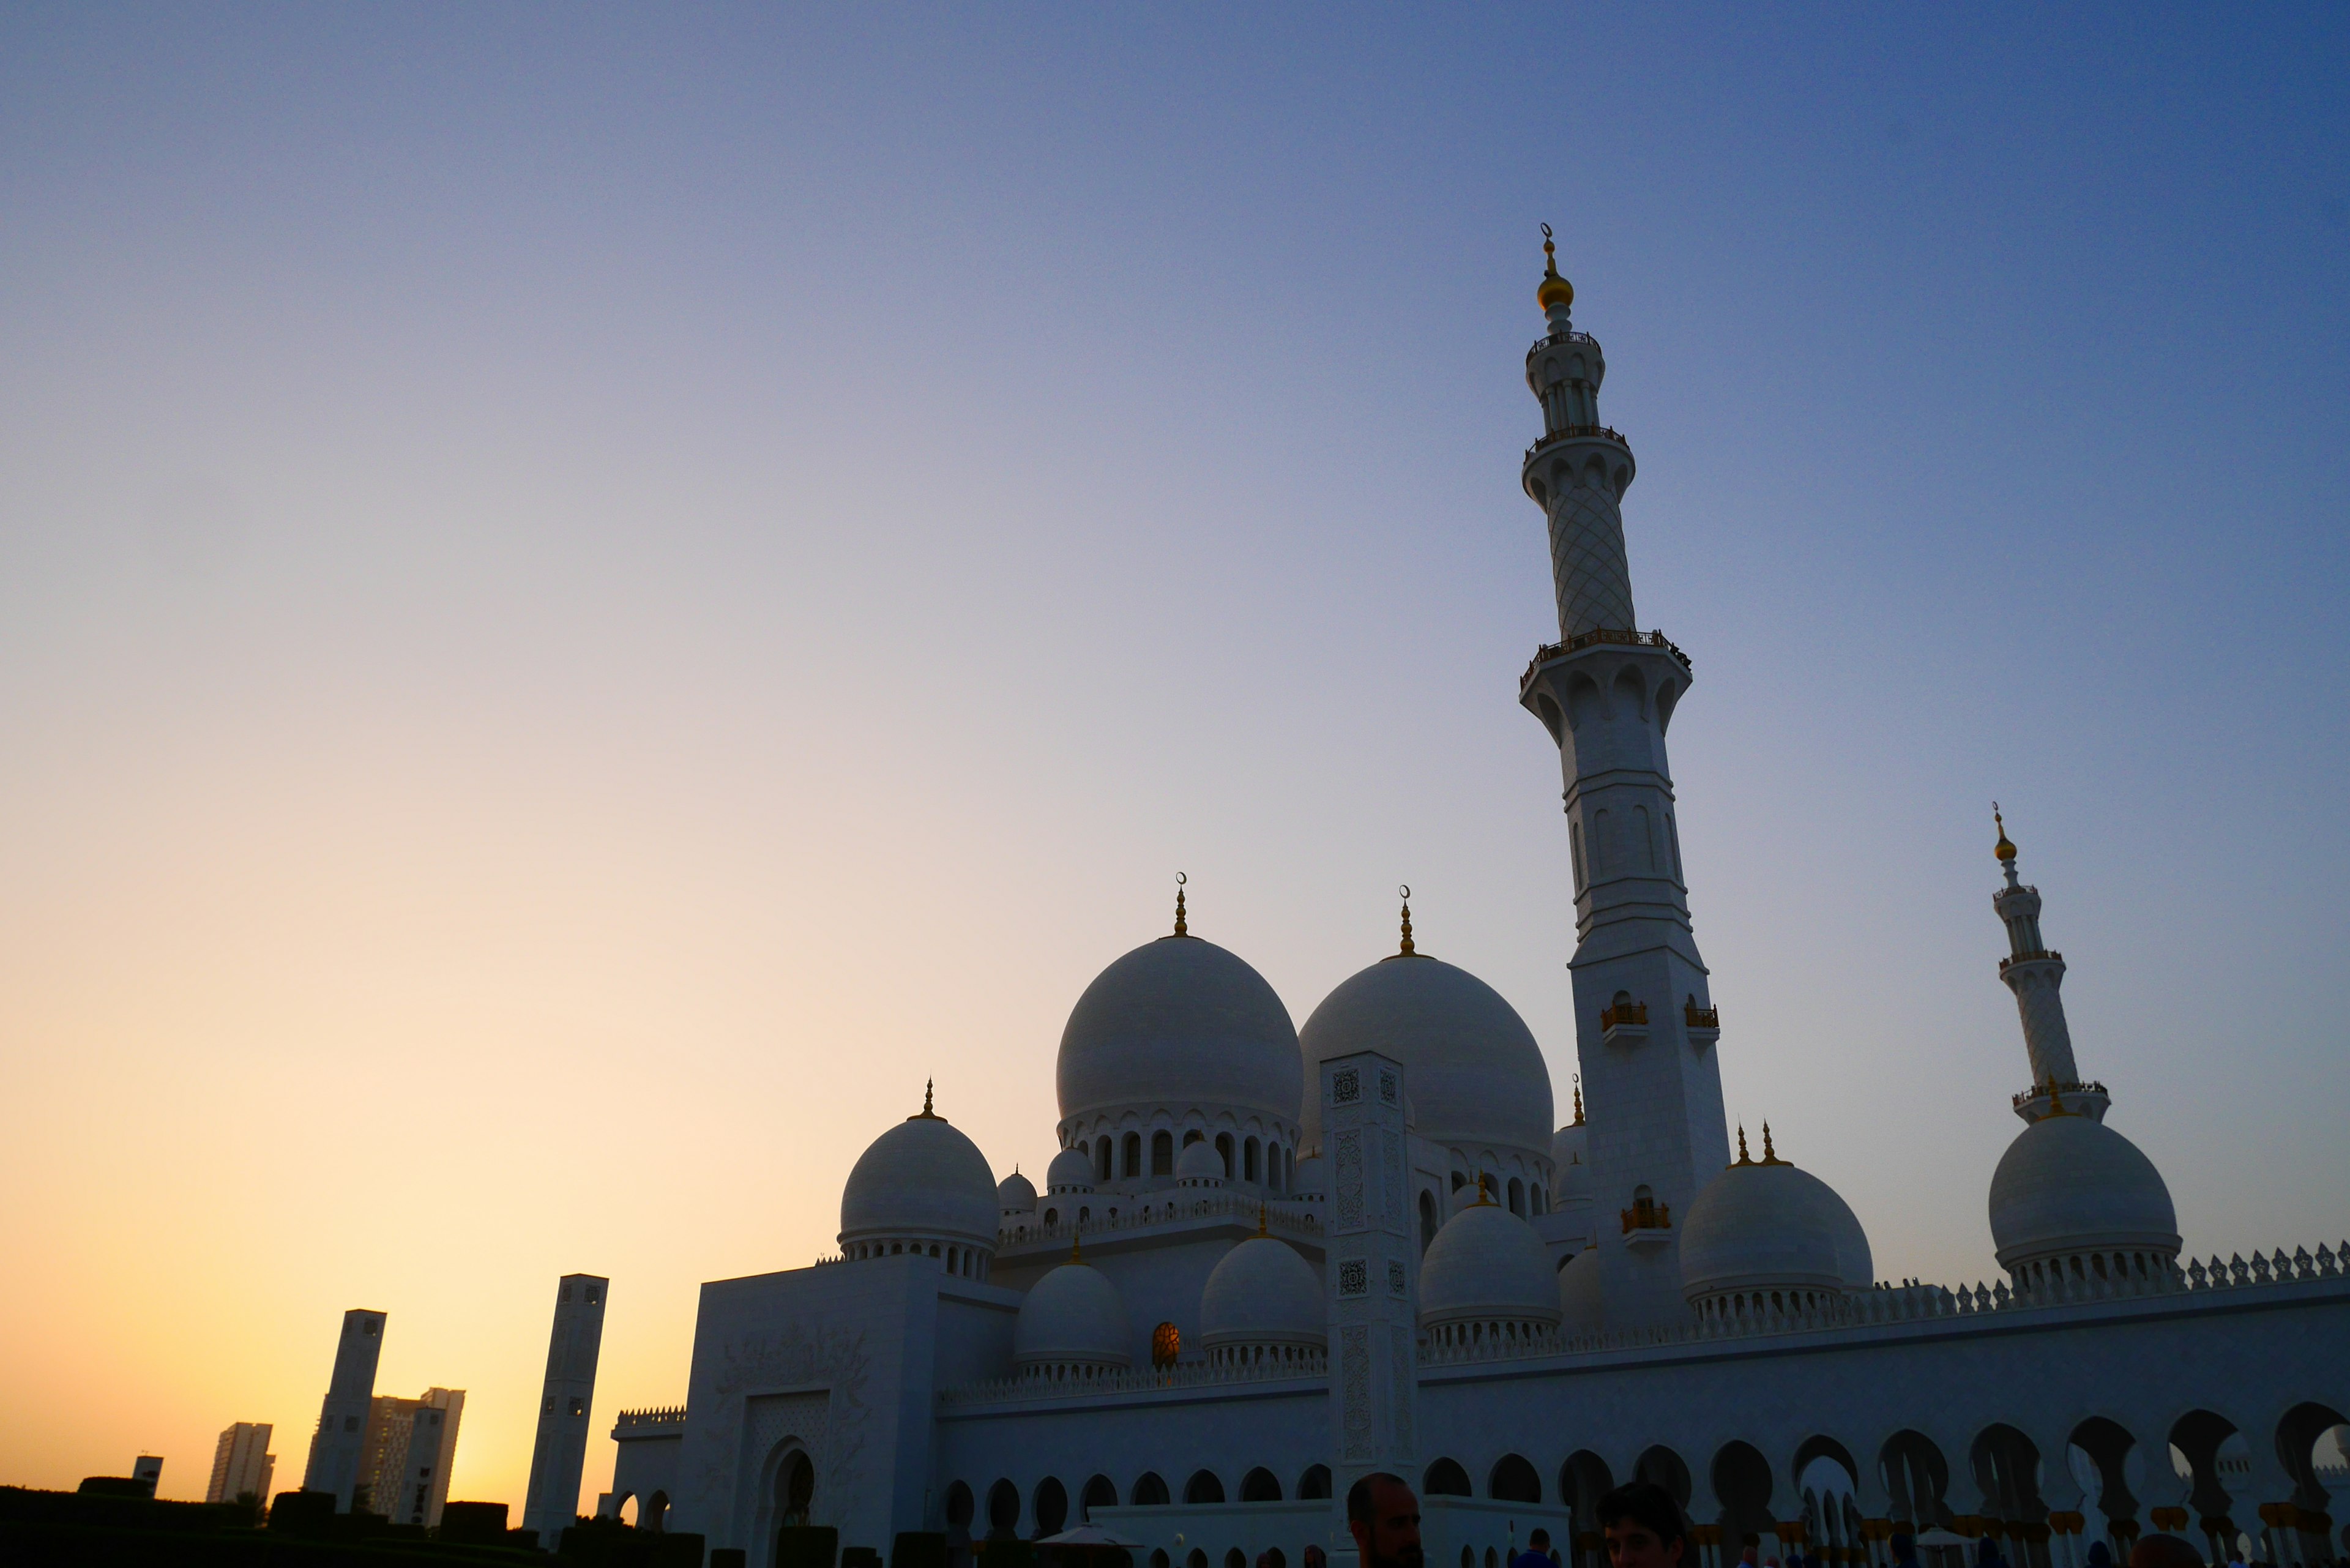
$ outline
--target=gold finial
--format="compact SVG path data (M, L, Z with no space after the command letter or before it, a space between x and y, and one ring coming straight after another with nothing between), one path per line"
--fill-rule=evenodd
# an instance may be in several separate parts
M924 1100L921 1110L918 1115L907 1119L936 1119L933 1110L933 1096L934 1079L926 1079Z
M1178 880L1179 884L1173 935L1179 937L1188 936L1185 908L1185 886L1188 881L1187 874L1179 872Z
M2046 1081L2049 1102L2048 1116L2052 1117L2073 1116L2076 1114L2064 1108L2062 1104L2056 1081L2052 1074Z
M2013 861L2017 856L2017 847L2006 836L1998 803L1994 800L1994 822L1999 835L1994 848L1995 857L2002 863Z
M1259 1227L1256 1236L1263 1238L1268 1235L1268 1216L1266 1202L1261 1199L1260 1205Z
M1408 884L1399 886L1399 892L1402 902L1400 955L1415 954L1415 950L1409 900L1411 892Z
M1492 1206L1492 1202L1489 1189L1487 1174L1482 1171L1478 1175L1478 1204L1482 1206Z
M1773 1165L1788 1163L1777 1158L1773 1146L1772 1132L1766 1120L1762 1125L1764 1149L1762 1164Z
M1745 1133L1742 1123L1738 1129L1739 1156L1736 1164L1741 1165L1747 1165L1752 1163L1748 1151Z
M1574 1075L1573 1099L1574 1106L1574 1126L1585 1126L1586 1116L1579 1085L1579 1074Z
M1555 306L1571 307L1574 295L1573 286L1556 272L1555 249L1551 226L1545 223L1541 225L1544 239L1545 272L1537 292L1537 304L1546 314Z

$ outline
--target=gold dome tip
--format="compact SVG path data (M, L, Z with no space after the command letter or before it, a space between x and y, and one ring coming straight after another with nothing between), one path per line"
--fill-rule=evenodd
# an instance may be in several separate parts
M1995 858L2002 862L2012 861L2016 858L2018 853L2017 846L2009 839L2004 831L2003 821L1996 803L1994 803L1994 819L1999 836L1994 846Z
M1546 223L1541 225L1544 238L1545 273L1537 291L1537 306L1546 313L1555 306L1571 307L1574 296L1573 285L1558 274L1555 265L1555 248L1550 225Z

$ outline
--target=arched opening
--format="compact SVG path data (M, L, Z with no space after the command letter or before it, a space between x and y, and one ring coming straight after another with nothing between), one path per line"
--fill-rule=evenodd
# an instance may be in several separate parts
M1507 1183L1507 1206L1511 1213L1523 1218L1525 1212L1525 1189L1523 1179L1513 1177Z
M1530 1461L1513 1452L1498 1459L1490 1475L1488 1495L1493 1501L1534 1504L1542 1502L1542 1485L1539 1475Z
M638 1501L633 1493L623 1494L616 1508L613 1515L624 1525L633 1529L637 1524L640 1512Z
M1570 1541L1560 1543L1569 1568L1606 1568L1607 1557L1605 1541L1597 1522L1597 1503L1615 1484L1610 1468L1594 1452L1578 1449L1563 1463L1559 1475L1559 1495L1572 1515L1573 1532Z
M2007 1526L2005 1532L2019 1548L2027 1545L2017 1527L2042 1525L2049 1511L2037 1489L2040 1458L2037 1447L2019 1429L2002 1423L1986 1428L1975 1439L1970 1449L1970 1467L1991 1515Z
M945 1501L945 1516L951 1531L960 1529L967 1532L975 1513L975 1502L971 1487L958 1480L948 1488Z
M1331 1497L1332 1474L1326 1466L1315 1464L1304 1472L1298 1483L1297 1496L1300 1501L1328 1501Z
M816 1478L812 1462L806 1452L795 1450L787 1457L778 1470L776 1480L778 1521L781 1527L798 1527L809 1524Z
M1424 1475L1422 1490L1425 1494L1468 1497L1472 1494L1466 1469L1449 1457L1438 1459L1428 1466Z
M1834 1438L1816 1434L1797 1446L1792 1469L1798 1493L1804 1500L1804 1521L1810 1539L1805 1542L1804 1556L1820 1558L1830 1563L1854 1561L1849 1553L1862 1541L1856 1525L1860 1516L1854 1500L1859 1472L1847 1449Z
M1661 1487L1673 1497L1679 1507L1686 1511L1691 1495L1690 1475L1686 1464L1676 1452L1661 1444L1645 1450L1635 1463L1634 1479Z
M1019 1490L1008 1479L1000 1480L991 1488L987 1504L988 1539L992 1541L1015 1539L1021 1511Z
M1938 1446L1919 1432L1906 1428L1889 1437L1879 1452L1880 1478L1890 1498L1891 1520L1913 1535L1920 1529L1948 1526L1953 1516L1945 1501L1950 1479L1948 1465Z
M1434 1194L1423 1189L1419 1195L1419 1202L1420 1245L1423 1253L1431 1243L1440 1224L1437 1201Z
M1239 1547L1232 1547L1227 1551L1224 1560L1224 1568L1249 1568L1248 1561L1244 1552Z
M2128 1480L2128 1460L2136 1441L2131 1433L2111 1419L2098 1416L2080 1423L2068 1437L2064 1467L2083 1492L2084 1533L2090 1541L2107 1540L2110 1546L2117 1530L2129 1538L2136 1536L2138 1504ZM2126 1558L2126 1549L2115 1554Z
M1193 1547L1185 1559L1185 1568L1208 1568L1209 1559L1204 1549Z
M1770 1504L1773 1487L1771 1466L1761 1451L1744 1441L1731 1441L1718 1450L1711 1465L1711 1485L1721 1510L1714 1521L1722 1527L1726 1540L1743 1541L1778 1532Z
M1173 1175L1174 1142L1171 1133L1161 1130L1153 1134L1151 1141L1151 1175L1155 1177Z
M1149 1559L1150 1568L1170 1568L1170 1559L1168 1552L1163 1549L1153 1549Z
M1282 1501L1282 1488L1277 1479L1270 1469L1259 1467L1250 1470L1243 1478L1241 1486L1240 1501L1243 1502L1266 1502Z
M1080 1504L1081 1520L1089 1521L1091 1511L1097 1507L1115 1507L1118 1503L1118 1493L1115 1484L1107 1476L1097 1474L1087 1482L1081 1494Z
M1251 1184L1261 1184L1260 1167L1263 1147L1255 1137L1249 1137L1243 1145L1243 1179Z
M1106 1137L1097 1140L1095 1147L1095 1167L1097 1180L1107 1182L1113 1178L1114 1153L1112 1140Z
M656 1532L664 1532L666 1517L670 1508L670 1501L665 1491L656 1490L645 1502L638 1528Z
M1166 1482L1154 1472L1146 1472L1136 1480L1129 1501L1132 1506L1163 1506L1170 1502L1170 1492Z
M1222 1503L1226 1499L1222 1480L1211 1471L1204 1469L1194 1472L1187 1482L1184 1493L1184 1501L1189 1504Z
M1123 1141L1124 1173L1127 1178L1139 1178L1142 1173L1142 1144L1139 1133L1131 1132L1125 1134Z
M1229 1133L1219 1133L1215 1139L1215 1147L1222 1161L1224 1179L1229 1182L1234 1178L1234 1152L1233 1140Z
M1048 1477L1038 1483L1032 1500L1033 1536L1039 1539L1059 1533L1066 1525L1068 1501L1065 1488L1056 1478Z

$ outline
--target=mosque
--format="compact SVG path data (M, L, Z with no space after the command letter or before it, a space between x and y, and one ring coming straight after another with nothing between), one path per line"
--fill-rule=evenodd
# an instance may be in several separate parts
M1592 1510L1616 1481L1651 1479L1683 1500L1707 1568L1733 1563L1744 1545L1883 1568L1896 1531L1997 1536L2018 1568L2082 1568L2091 1544L2168 1530L2219 1563L2245 1547L2281 1564L2334 1560L2342 1550L2321 1480L2350 1406L2350 1246L2183 1262L2170 1193L2151 1160L2107 1120L2115 1096L2075 1062L2060 994L2065 970L2002 823L1991 904L2008 941L1997 973L2017 1000L2026 1061L2016 1135L1991 1174L1987 1213L2002 1278L1989 1287L1877 1281L1863 1226L1828 1185L1726 1123L1717 1055L1722 1024L1691 930L1665 741L1692 665L1660 632L1638 630L1620 508L1637 470L1629 444L1599 419L1602 348L1569 318L1574 295L1551 246L1536 297L1547 325L1524 361L1544 428L1522 461L1523 490L1546 517L1559 628L1524 669L1518 693L1561 753L1577 938L1571 963L1579 1091L1561 1119L1536 1039L1507 1001L1464 969L1416 950L1406 903L1399 949L1337 986L1300 1028L1245 960L1191 932L1180 890L1172 929L1117 959L1076 1000L1058 1049L1056 1147L1042 1185L1007 1177L931 1103L878 1137L846 1178L837 1257L702 1287L684 1404L619 1415L612 1507L771 1567L780 1526L813 1522L886 1553L899 1532L946 1532L952 1549L1092 1525L1132 1544L1136 1568L1287 1568L1310 1542L1350 1559L1342 1498L1356 1477L1391 1469L1419 1486L1431 1563L1492 1568L1539 1526L1582 1568L1605 1568Z

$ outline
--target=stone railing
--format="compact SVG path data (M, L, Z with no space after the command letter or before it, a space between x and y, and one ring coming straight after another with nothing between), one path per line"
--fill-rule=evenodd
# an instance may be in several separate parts
M1187 1361L1167 1367L1128 1369L1066 1379L1017 1376L941 1389L937 1397L941 1407L1149 1393L1156 1391L1250 1386L1279 1383L1327 1384L1327 1355L1316 1352L1299 1361L1241 1363Z
M625 1428L666 1426L683 1426L688 1413L685 1407L673 1407L619 1411L616 1418L616 1428Z
M2093 1095L2109 1097L2106 1086L2097 1081L2074 1081L2058 1083L2053 1085L2059 1096L2074 1096ZM2051 1085L2043 1083L2012 1096L2012 1106L2019 1108L2032 1101L2046 1097Z
M1164 1195L1130 1198L1120 1195L1062 1195L1058 1200L1064 1209L1078 1196L1089 1197L1095 1213L1082 1222L1066 1219L1050 1225L1041 1224L1001 1230L998 1238L998 1248L1042 1243L1079 1241L1107 1233L1137 1231L1201 1219L1233 1217L1253 1225L1262 1211L1269 1231L1318 1239L1322 1228L1312 1214L1286 1212L1275 1205L1297 1202L1292 1198L1263 1199L1240 1192L1175 1189ZM1120 1211L1112 1217L1101 1206L1113 1199L1120 1203Z
M2191 1262L2183 1269L2155 1276L2066 1279L2017 1290L2007 1283L1951 1287L1918 1282L1887 1285L1829 1299L1810 1309L1753 1312L1595 1335L1561 1335L1553 1349L1524 1341L1490 1340L1471 1346L1422 1346L1419 1362L1433 1366L1655 1347L1710 1341L1966 1318L2088 1303L2199 1295L2220 1290L2257 1289L2329 1280L2350 1281L2350 1240L2337 1249L2321 1246L2314 1255L2303 1247L2289 1258L2279 1249L2268 1255Z
M1522 677L1522 691L1536 670L1544 664L1586 647L1601 644L1654 647L1666 650L1687 670L1694 669L1688 656L1658 629L1644 634L1636 629L1600 628L1578 633L1560 642L1540 645Z
M1529 358L1547 348L1567 343L1582 343L1596 347L1596 340L1589 334L1577 329L1570 328L1555 332L1534 341L1526 352Z
M2018 963L2046 961L2062 961L2062 952L2049 950L2037 950L2015 954L1999 961L1999 970L2002 974L2012 966Z
M1607 440L1629 452L1628 441L1613 428L1596 424L1571 424L1555 431L1546 432L1527 449L1523 461L1530 462L1534 456L1549 446L1568 439L1593 438Z

